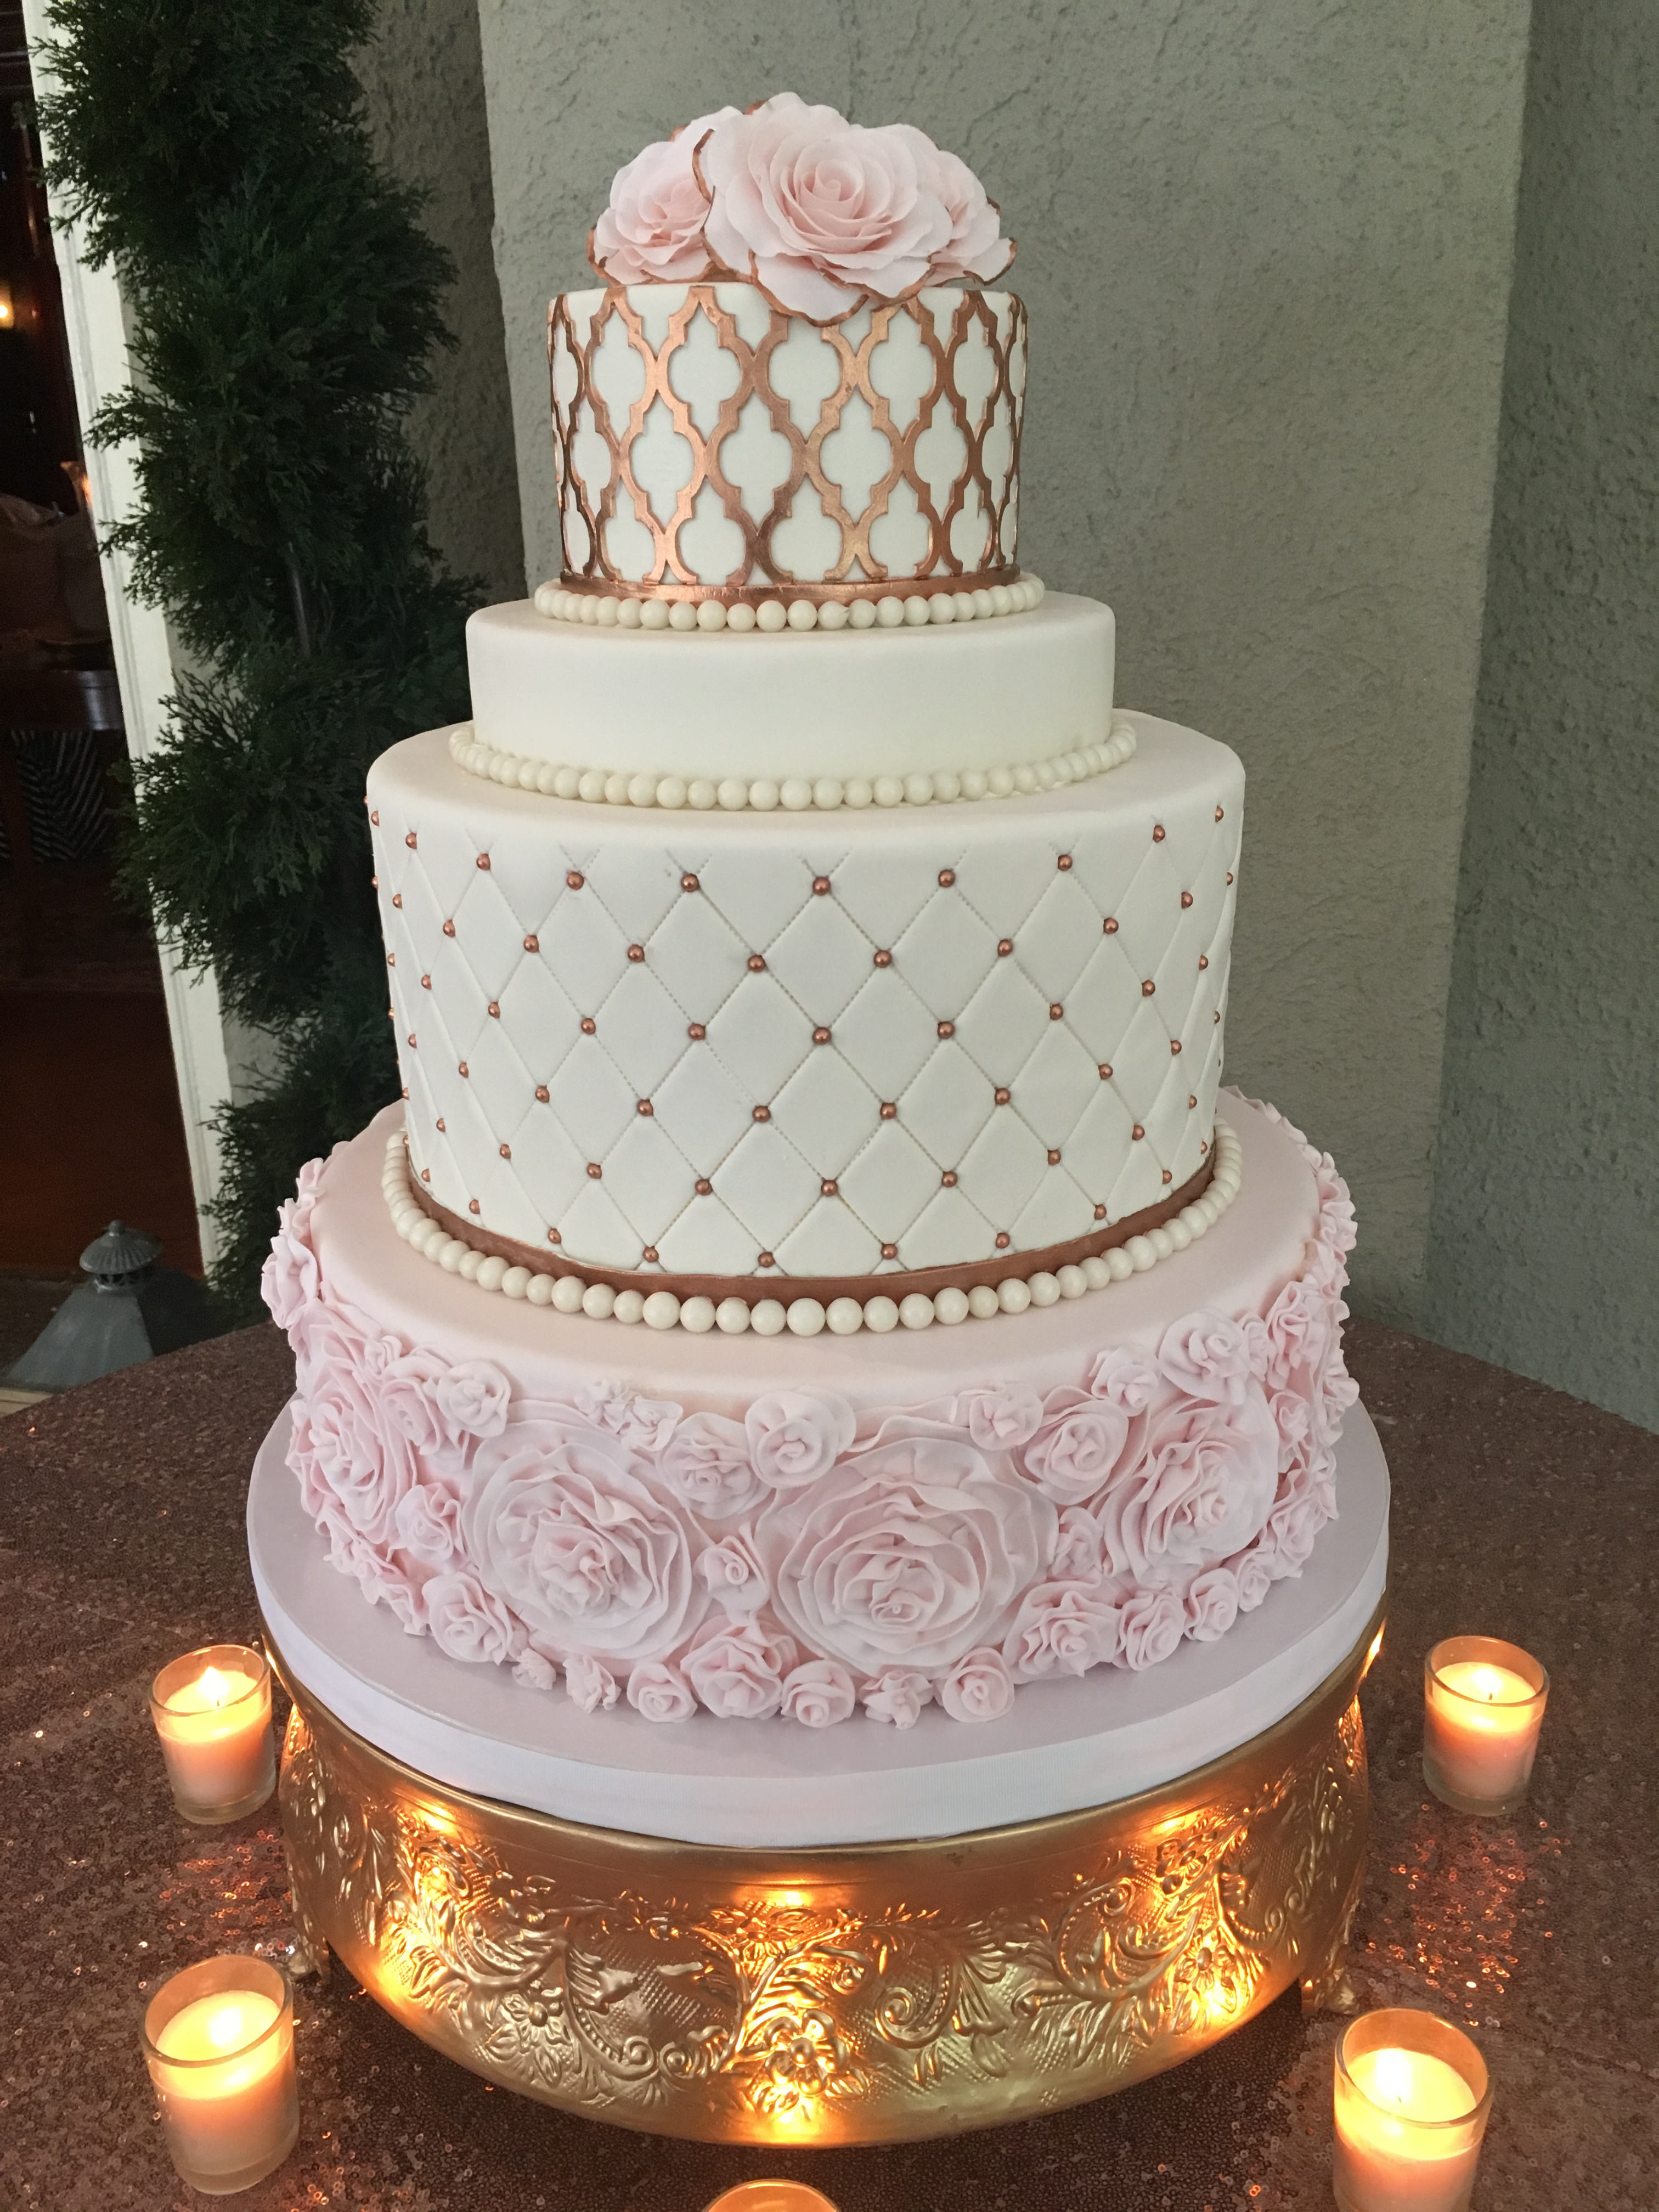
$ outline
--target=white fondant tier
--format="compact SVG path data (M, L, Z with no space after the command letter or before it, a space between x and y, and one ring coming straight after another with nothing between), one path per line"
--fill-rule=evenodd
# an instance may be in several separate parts
M1106 743L1111 735L1115 657L1115 617L1103 604L1050 593L1032 611L985 623L755 633L575 624L538 614L528 600L485 608L470 617L466 638L475 732L479 743L529 761L659 780L842 781L988 773L1056 758Z
M1138 1674L1102 1668L1081 1679L1028 1686L1006 1718L964 1729L931 1706L908 1732L863 1727L817 1730L722 1722L682 1729L656 1727L626 1706L596 1714L516 1682L503 1669L457 1667L427 1640L411 1641L386 1610L362 1604L333 1570L284 1461L290 1414L283 1413L258 1453L247 1504L250 1548L258 1601L285 1666L340 1720L380 1748L447 1786L593 1826L712 1845L805 1847L957 1834L1081 1809L1155 1787L1225 1755L1296 1708L1351 1652L1383 1596L1387 1579L1389 1480L1376 1431L1356 1407L1336 1452L1338 1513L1299 1578L1280 1583L1218 1643L1186 1644L1164 1663Z
M682 592L772 593L781 584L851 588L922 580L1006 580L1016 569L1019 440L1026 367L1025 310L1012 294L933 287L894 304L873 301L826 325L780 310L752 283L604 287L561 295L550 304L549 337L555 453L567 579Z
M377 760L368 779L380 905L414 1170L437 1203L502 1237L593 1267L704 1276L838 1278L1016 1261L1159 1204L1205 1165L1219 1067L1243 780L1236 756L1207 738L1141 716L1135 758L1092 785L965 807L815 816L664 817L654 809L598 808L501 788L456 772L441 732L404 742Z

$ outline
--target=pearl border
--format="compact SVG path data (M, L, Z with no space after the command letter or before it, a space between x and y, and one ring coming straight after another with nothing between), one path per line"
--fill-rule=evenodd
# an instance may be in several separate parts
M1016 583L957 592L893 594L851 601L770 599L754 605L741 601L730 607L715 599L694 603L570 592L555 580L542 583L532 596L535 610L546 618L586 626L650 631L659 630L779 634L787 629L797 632L935 626L1031 611L1046 595L1046 586L1036 576L1022 576Z
M912 1330L1049 1306L1141 1273L1202 1237L1235 1200L1242 1187L1242 1146L1232 1127L1218 1117L1213 1125L1217 1165L1206 1193L1164 1224L1078 1265L933 1294L910 1293L900 1303L878 1293L864 1301L842 1297L826 1306L814 1298L714 1301L703 1296L683 1301L671 1291L619 1292L575 1273L537 1273L454 1238L416 1202L410 1185L405 1139L401 1132L387 1140L381 1190L399 1238L433 1263L483 1290L559 1311L665 1331L678 1327L694 1333L816 1335L825 1330L844 1337L865 1329L884 1334L900 1326Z
M564 799L677 811L828 811L955 802L1046 791L1092 779L1127 763L1137 750L1133 727L1121 720L1105 741L1033 763L986 770L919 772L870 778L787 777L781 780L666 776L556 764L497 749L478 739L471 723L456 725L448 734L450 757L463 770L501 785Z

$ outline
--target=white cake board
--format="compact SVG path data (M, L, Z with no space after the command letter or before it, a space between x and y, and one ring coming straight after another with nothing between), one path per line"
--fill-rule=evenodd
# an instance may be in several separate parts
M1338 1519L1325 1528L1302 1576L1275 1584L1262 1604L1215 1644L1183 1643L1170 1660L1139 1674L1103 1667L1081 1679L1023 1685L1008 1717L982 1725L957 1723L932 1707L906 1732L858 1718L823 1731L778 1721L651 1723L627 1707L586 1715L566 1695L519 1686L506 1668L459 1663L364 1599L355 1582L332 1568L285 1462L290 1414L279 1415L255 1460L248 1505L249 1546L258 1602L285 1668L350 1729L416 1771L457 1790L595 1826L694 1843L800 1847L957 1834L1101 1805L1172 1780L1232 1751L1295 1708L1351 1653L1382 1595L1387 1579L1389 1475L1377 1433L1362 1407L1349 1413L1337 1456Z

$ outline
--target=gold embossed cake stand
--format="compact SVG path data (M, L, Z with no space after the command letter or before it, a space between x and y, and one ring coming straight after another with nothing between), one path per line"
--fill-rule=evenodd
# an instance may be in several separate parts
M331 1948L387 2010L437 2049L499 2084L594 2118L657 2133L714 2141L817 2145L891 2142L1013 2120L1110 2092L1184 2060L1237 2027L1299 1979L1308 2004L1345 2007L1344 1948L1362 1871L1367 1815L1366 1766L1357 1687L1381 1638L1382 1606L1345 1662L1292 1712L1234 1752L1170 1784L1090 1810L952 1838L809 1850L701 1846L585 1826L479 1798L426 1778L351 1733L272 1656L293 1697L280 1797L297 1915L319 1959Z

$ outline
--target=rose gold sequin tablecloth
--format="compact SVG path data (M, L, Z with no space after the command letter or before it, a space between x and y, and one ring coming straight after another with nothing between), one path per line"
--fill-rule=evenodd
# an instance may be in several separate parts
M1393 1462L1395 1573L1388 1644L1364 1692L1375 1799L1370 1875L1356 1929L1352 1975L1363 2004L1427 2004L1472 2026L1492 2063L1498 2098L1475 2202L1492 2212L1649 2212L1659 2200L1659 2027L1652 1993L1659 1885L1659 1439L1513 1376L1378 1328L1352 1331L1352 1363ZM247 1467L289 1383L287 1347L263 1329L183 1352L0 1422L0 2205L7 2212L112 2212L204 2204L173 2177L137 2043L143 1998L165 1973L217 1949L244 1946L289 1917L275 1813L218 1832L186 1828L173 1814L144 1704L154 1669L186 1647L257 1631L241 1527ZM1293 1993L1203 2058L1115 2098L1029 2124L942 2142L820 2154L751 2152L653 2140L563 2116L485 2086L397 2027L337 1967L328 1986L300 1985L301 2142L287 2167L236 2201L252 2212L698 2212L721 2187L763 2172L808 2177L845 2211L1256 2212L1329 2204L1330 2020L1303 2023ZM1514 1822L1472 1822L1427 1800L1418 1775L1421 1656L1437 1637L1468 1629L1520 1641L1546 1661L1554 1683L1531 1801Z

